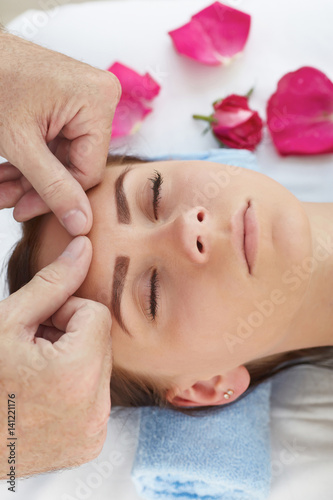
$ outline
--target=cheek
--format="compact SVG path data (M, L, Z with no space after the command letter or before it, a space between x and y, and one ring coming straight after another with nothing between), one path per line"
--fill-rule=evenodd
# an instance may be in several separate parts
M217 205L221 202L223 190L207 173L197 175L189 178L185 178L179 187L178 197L184 204L192 207L195 206L203 206L206 208Z
M224 306L227 310L230 305L230 296L228 302L223 300L222 288L216 274L213 279L210 273L204 273L191 279L185 273L180 275L180 281L176 285L179 292L176 296L172 298L171 310L177 311L176 321L173 325L173 334L169 336L175 349L197 350L206 345L215 345L216 337L225 325L225 316L223 312Z

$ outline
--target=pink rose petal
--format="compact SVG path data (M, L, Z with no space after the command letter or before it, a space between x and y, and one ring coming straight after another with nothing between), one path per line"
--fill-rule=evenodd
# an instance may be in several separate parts
M249 35L251 20L251 16L243 12L217 2L193 16L192 19L199 22L205 31L209 34L216 49L223 57L232 57L237 53L242 51L245 45Z
M221 59L218 53L215 49L211 39L199 23L192 21L183 26L170 32L169 33L173 40L175 46L178 52L207 65L221 65Z
M175 47L178 52L202 63L210 65L226 64L237 54L243 50L249 35L251 20L251 16L245 13L222 4L218 1L191 17L190 22L179 28L169 32Z
M107 70L116 75L120 82L122 89L122 93L121 98L116 109L112 125L112 137L116 137L125 136L136 132L145 116L151 112L152 108L147 106L146 102L151 100L158 95L160 88L159 84L147 73L142 76L130 68L118 62L116 62Z
M302 155L333 153L333 83L320 71L312 67L303 67L296 71L289 73L282 77L278 83L277 91L270 98L267 105L267 123L275 147L282 156L291 154Z

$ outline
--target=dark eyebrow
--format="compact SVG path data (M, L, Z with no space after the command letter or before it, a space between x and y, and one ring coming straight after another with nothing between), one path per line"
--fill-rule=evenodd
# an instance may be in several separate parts
M125 193L123 187L124 179L126 175L133 168L128 166L127 166L123 172L119 175L115 183L115 194L117 214L118 218L118 222L124 224L131 224L131 217L129 207Z
M133 338L133 337L125 325L121 313L121 300L126 277L130 262L130 257L118 256L115 261L113 277L111 305L110 307L112 315L126 334ZM123 185L126 174L133 168L128 165L115 181L115 197L118 222L122 224L131 224L131 217L128 202L124 190Z
M133 338L133 336L128 330L124 323L121 313L121 299L126 277L130 262L130 258L125 256L118 256L116 259L114 269L112 289L111 308L112 317L116 319L119 325L123 330L128 335Z

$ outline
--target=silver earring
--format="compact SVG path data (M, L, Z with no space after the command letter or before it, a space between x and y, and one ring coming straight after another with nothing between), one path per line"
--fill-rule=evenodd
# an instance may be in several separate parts
M226 399L230 399L230 396L234 394L234 391L230 389L225 393L224 394L224 398Z

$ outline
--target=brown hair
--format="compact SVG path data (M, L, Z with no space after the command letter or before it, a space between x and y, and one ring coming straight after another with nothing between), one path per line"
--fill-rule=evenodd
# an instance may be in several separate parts
M207 406L196 408L181 408L173 405L166 400L165 393L168 388L164 383L164 387L151 377L144 379L129 370L125 370L114 365L110 385L112 406L136 407L141 406L156 406L173 409L186 414L197 415L203 412L212 411L217 407ZM333 347L316 347L318 348L303 349L280 354L253 361L245 365L250 374L251 380L249 388L235 402L249 394L256 386L280 372L297 365L311 364L325 368L333 368ZM23 223L23 234L21 239L17 244L9 260L7 272L7 278L10 294L14 292L23 286L34 276L36 267L36 258L38 254L38 238L42 215L30 221ZM128 155L109 155L106 166L123 165L134 163L145 163L151 160ZM231 401L228 405L235 403Z

